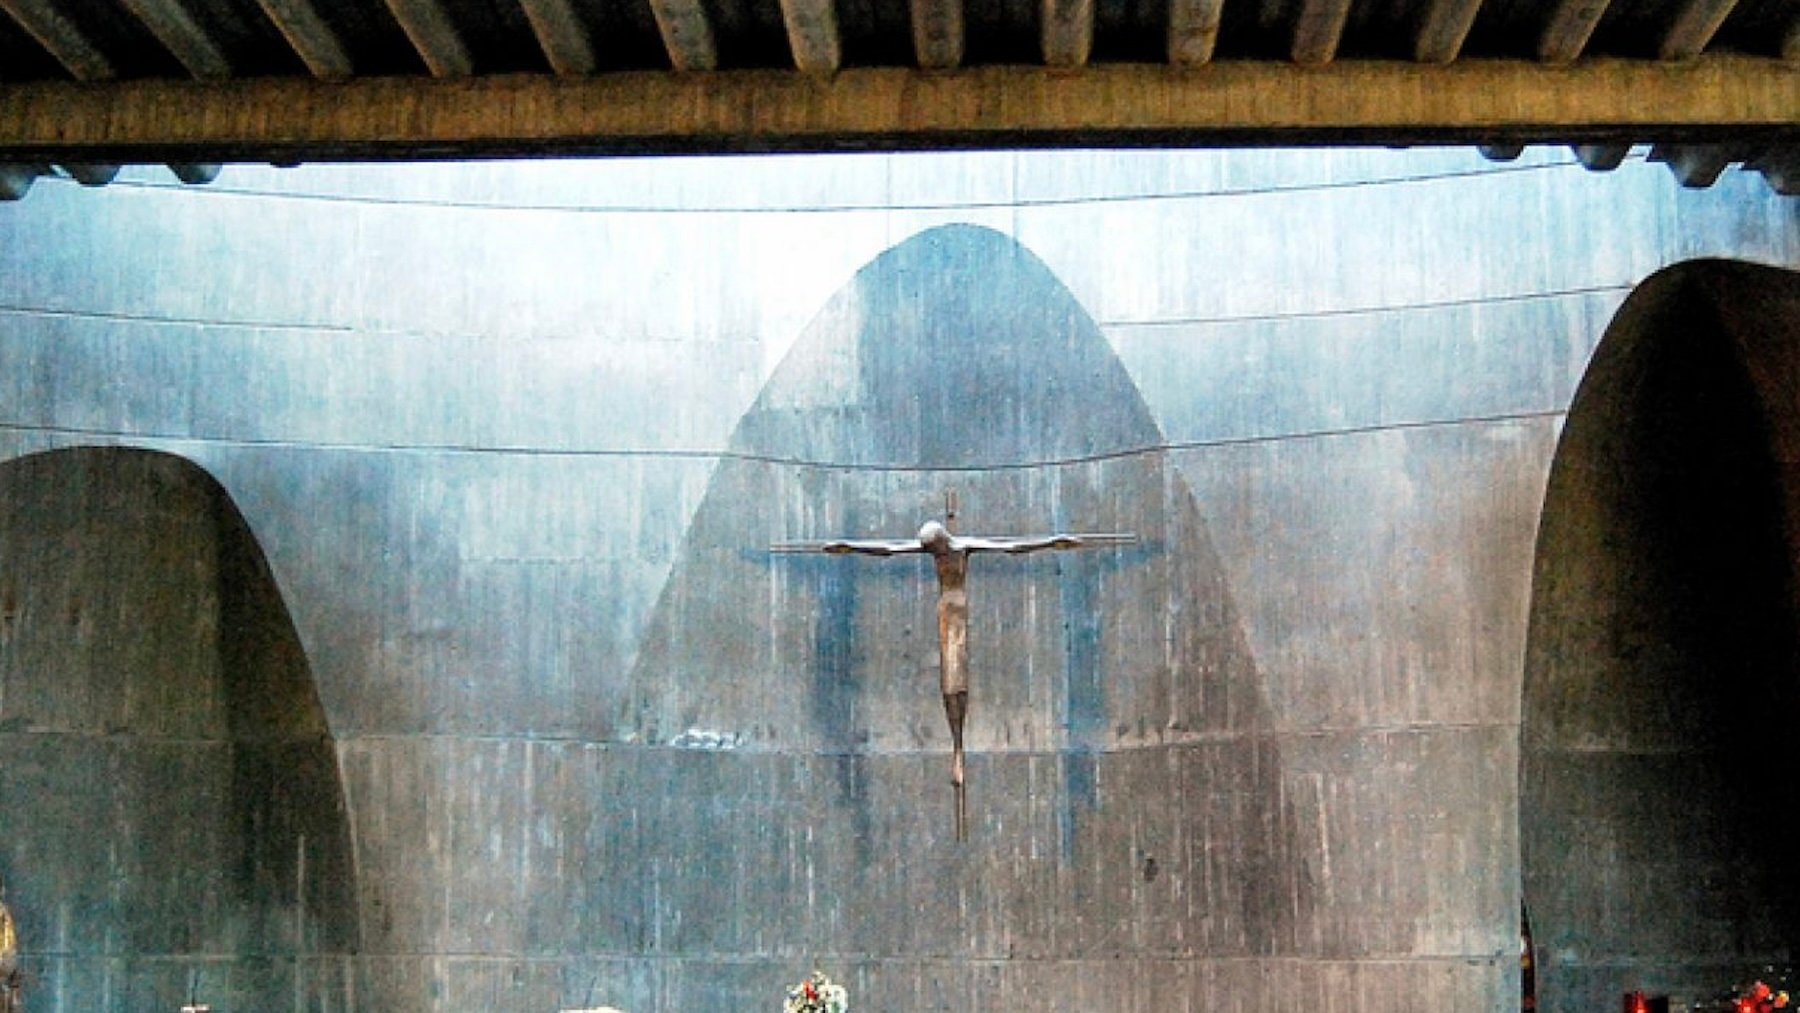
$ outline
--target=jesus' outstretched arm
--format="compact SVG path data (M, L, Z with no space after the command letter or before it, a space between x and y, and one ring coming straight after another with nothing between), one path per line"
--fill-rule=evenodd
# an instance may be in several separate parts
M1059 533L1045 536L961 536L956 539L959 548L971 552L991 551L1018 554L1047 550L1067 550L1133 544L1138 540L1135 534L1109 533Z
M842 539L786 542L773 544L769 551L777 553L793 553L862 554L882 556L911 553L922 553L928 550L918 539L878 539L856 540Z

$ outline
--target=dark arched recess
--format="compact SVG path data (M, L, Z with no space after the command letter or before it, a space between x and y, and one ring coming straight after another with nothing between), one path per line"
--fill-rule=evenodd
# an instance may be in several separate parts
M1800 557L1800 275L1752 265L1708 261L1673 266L1639 285L1612 321L1574 399L1551 472L1538 541L1522 712L1520 820L1524 893L1536 939L1540 1006L1551 1012L1615 1008L1626 989L1670 994L1678 1009L1785 961L1796 952L1796 716L1796 564Z
M225 1011L340 1007L358 934L348 818L335 751L304 653L262 550L223 488L195 464L168 454L116 448L82 448L38 454L0 464L0 868L17 921L33 1011L177 1009L192 996Z

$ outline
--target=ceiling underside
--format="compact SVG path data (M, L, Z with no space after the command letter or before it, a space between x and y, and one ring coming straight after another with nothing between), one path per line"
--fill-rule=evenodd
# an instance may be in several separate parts
M1612 168L1632 143L1649 143L1685 185L1706 186L1732 162L1760 170L1782 193L1800 189L1800 0L0 0L0 196L21 196L36 177L53 172L100 185L124 162L168 162L186 182L205 182L220 162L634 153L1058 146L1470 143L1502 158L1526 144L1569 144L1590 168Z

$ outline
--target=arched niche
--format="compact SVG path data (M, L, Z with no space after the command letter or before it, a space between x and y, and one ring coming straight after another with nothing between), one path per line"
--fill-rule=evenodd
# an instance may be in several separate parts
M970 995L1007 1010L1140 1010L1244 989L1202 968L1285 952L1318 902L1317 881L1297 851L1293 803L1260 681L1201 508L1163 448L1167 441L1099 326L1049 267L1010 235L960 223L932 228L899 242L860 269L807 327L741 421L693 519L627 685L609 688L607 776L629 790L592 793L603 826L643 826L637 839L611 835L603 890L655 881L670 930L658 945L683 959L730 953L719 973L677 979L660 1000L640 991L619 1005L748 1010L783 988L793 962L765 941L812 940L807 958L836 971L863 1009L971 1009ZM936 581L927 558L771 557L765 546L791 538L906 536L943 509L946 488L957 491L963 532L1129 529L1141 542L1122 552L982 556L971 565L970 842L956 841L936 650ZM625 896L611 946L629 952L653 937ZM719 882L738 883L729 916L719 916Z
M37 454L0 464L0 866L19 928L33 1011L176 1009L192 996L224 1010L339 1007L358 934L348 818L334 746L303 650L264 555L229 495L198 466L173 455L121 448L82 448Z
M1520 828L1524 895L1533 927L1540 1008L1551 1012L1613 1008L1626 989L1669 994L1682 1008L1785 961L1796 952L1795 761L1790 737L1796 715L1796 520L1800 513L1800 275L1741 263L1693 262L1662 271L1637 287L1610 324L1573 401L1552 467L1538 539L1522 712Z

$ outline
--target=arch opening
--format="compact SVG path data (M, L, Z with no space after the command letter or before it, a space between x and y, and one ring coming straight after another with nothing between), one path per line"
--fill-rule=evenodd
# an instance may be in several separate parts
M1796 713L1796 504L1800 502L1800 450L1791 377L1800 376L1800 275L1742 264L1700 261L1667 269L1640 285L1612 321L1574 399L1551 470L1537 546L1521 720L1520 834L1524 900L1532 916L1540 1010L1604 1009L1634 988L1667 995L1681 1009L1786 963L1797 950L1793 840L1797 794L1789 732Z
M352 850L337 754L298 635L260 546L226 491L199 467L173 455L122 448L76 448L33 455L0 464L0 845L0 866L17 923L29 1008L48 1010L172 1009L196 998L227 1009L299 1009L343 977L358 938Z

